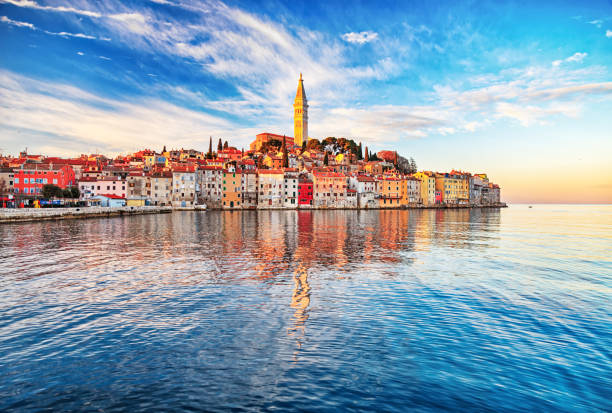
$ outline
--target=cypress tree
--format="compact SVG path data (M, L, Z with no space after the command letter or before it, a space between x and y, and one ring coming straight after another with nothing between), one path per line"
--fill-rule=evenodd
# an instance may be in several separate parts
M222 151L223 147L222 141L220 137L219 139L217 148L217 152L218 152Z
M307 147L307 141L308 140L304 139L302 145L302 150L303 152L306 151Z
M326 150L324 157L323 163L327 166L329 163L328 153Z
M363 153L361 141L358 146L358 153L357 155L359 160L362 160L363 158Z
M288 154L286 146L286 140L285 136L283 136L282 149L283 158L282 159L282 165L284 168L288 168L289 164L288 159Z
M365 159L364 159L367 163L369 160L369 154L367 146L365 148Z
M228 149L228 143L227 139L224 143L223 148L224 149Z
M209 156L212 155L212 137L210 137L209 143L209 147L208 154Z

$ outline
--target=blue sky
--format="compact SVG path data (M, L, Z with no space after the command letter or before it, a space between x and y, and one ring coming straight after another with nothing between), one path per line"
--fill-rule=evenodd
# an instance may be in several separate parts
M266 131L292 135L292 103L300 71L303 75L310 106L310 137L342 136L354 138L375 150L397 148L400 153L415 158L420 168L435 170L461 169L487 173L503 186L506 199L517 202L612 202L612 75L612 3L607 1L571 2L386 2L382 5L371 2L201 2L170 0L128 1L78 1L0 0L0 147L4 153L15 153L27 146L30 151L54 155L71 155L96 151L115 154L143 148L186 147L206 150L209 137L226 139L238 147L247 147L256 133ZM578 182L576 175L590 176L588 187L569 188Z

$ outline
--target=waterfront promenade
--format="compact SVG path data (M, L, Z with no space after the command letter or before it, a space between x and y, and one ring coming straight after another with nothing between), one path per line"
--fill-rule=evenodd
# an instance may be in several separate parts
M32 208L14 209L0 208L0 223L31 221L38 221L64 219L104 217L130 215L135 215L165 213L173 212L171 207L151 206L133 207L135 206L125 206L121 207L92 207L70 208Z
M20 209L8 208L0 208L0 223L38 221L68 219L106 217L149 214L170 213L174 211L193 210L206 210L206 208L199 208L195 207L187 208L175 208L167 206L144 206L140 207L128 206L121 207L91 207L69 208L24 208ZM422 205L405 206L400 208L304 208L299 210L338 210L342 209L363 210L390 209L462 209L495 208L504 208L508 206L504 203L492 205L447 205L443 204L426 206ZM237 210L233 209L209 208L209 210L230 210L234 211L251 210L296 210L296 208L254 208Z

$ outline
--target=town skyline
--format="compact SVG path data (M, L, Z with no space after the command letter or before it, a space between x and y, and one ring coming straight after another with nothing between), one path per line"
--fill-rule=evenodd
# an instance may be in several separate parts
M420 169L485 171L504 188L504 199L510 202L612 203L612 169L606 156L612 149L609 137L612 84L609 69L612 40L612 7L603 1L580 5L550 3L524 9L514 2L506 2L495 8L485 3L476 14L463 5L412 8L391 5L373 14L364 5L340 17L338 4L292 7L288 2L263 5L169 1L64 3L60 2L1 0L0 5L0 29L6 57L0 65L1 114L0 143L3 153L17 154L26 147L32 152L56 157L96 152L111 156L147 148L158 150L164 145L207 151L209 135L245 149L259 132L293 135L292 111L289 107L298 74L302 71L309 96L309 136L321 139L332 135L362 142L373 150L396 150L402 155L415 158ZM557 176L564 168L581 172L561 179ZM525 19L515 27L516 19L506 18L525 11ZM578 175L593 177L585 183Z

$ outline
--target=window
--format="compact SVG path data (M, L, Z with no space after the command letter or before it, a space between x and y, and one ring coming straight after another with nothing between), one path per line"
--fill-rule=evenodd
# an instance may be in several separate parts
M14 181L15 184L18 184L19 182L19 178L15 178Z
M24 188L24 193L28 193L28 188Z
M24 184L28 184L28 178L24 178Z

